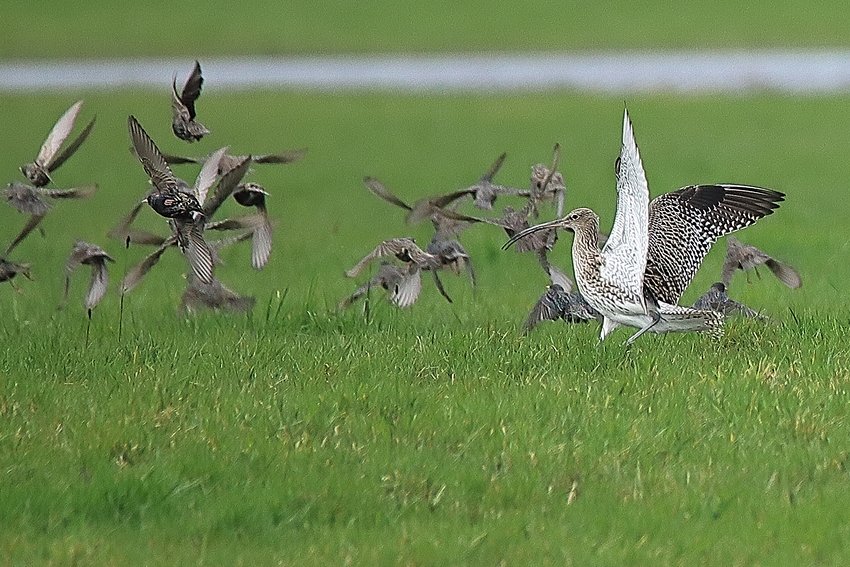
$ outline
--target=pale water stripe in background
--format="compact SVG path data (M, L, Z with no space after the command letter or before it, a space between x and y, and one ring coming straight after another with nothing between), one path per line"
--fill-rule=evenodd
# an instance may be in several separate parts
M206 90L268 88L353 91L518 91L569 90L613 93L630 92L675 92L679 93L773 91L791 93L850 93L850 50L763 50L759 51L730 51L571 53L499 53L422 56L414 55L311 57L201 58ZM0 62L0 92L28 92L64 90L112 89L128 87L167 88L175 72L181 85L191 67L191 59L176 58L159 60L122 60L43 62Z

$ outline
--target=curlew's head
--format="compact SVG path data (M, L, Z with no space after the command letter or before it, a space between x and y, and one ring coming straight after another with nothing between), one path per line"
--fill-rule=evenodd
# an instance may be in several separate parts
M505 250L518 241L530 235L543 230L560 229L576 233L585 233L594 235L598 235L599 220L598 216L590 208L577 208L562 218L532 226L513 235L503 247Z

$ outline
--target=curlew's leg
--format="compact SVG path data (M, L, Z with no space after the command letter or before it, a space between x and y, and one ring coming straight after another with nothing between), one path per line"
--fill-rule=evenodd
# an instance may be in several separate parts
M651 318L650 323L645 326L627 340L625 344L629 345L633 342L639 337L646 332L652 329L661 319L661 314L656 310L651 310L647 313Z

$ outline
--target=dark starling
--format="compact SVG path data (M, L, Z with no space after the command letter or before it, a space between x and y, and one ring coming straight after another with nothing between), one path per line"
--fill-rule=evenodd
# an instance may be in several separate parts
M60 310L67 302L71 274L81 264L91 266L91 278L89 287L83 303L86 310L91 310L98 304L105 294L108 286L109 278L106 262L115 262L101 247L78 239L74 245L73 249L66 262L65 271L65 284L63 298L60 306Z
M739 315L749 318L754 318L765 320L768 318L739 302L728 297L725 284L721 282L717 282L712 285L708 291L695 301L692 307L703 310L708 309L721 313L725 316Z
M252 240L252 266L258 270L263 269L269 260L272 244L272 227L267 214L265 199L268 194L261 185L254 183L245 183L237 187L233 192L233 196L237 203L245 207L255 207L262 221L254 230Z
M152 181L154 189L145 199L154 211L162 216L173 220L178 245L185 253L196 276L203 283L211 284L213 276L213 263L212 254L203 237L205 215L197 196L181 190L178 182L153 141L147 134L132 114L128 119L128 128L135 152Z
M172 128L175 135L179 138L191 143L199 140L210 131L196 120L195 102L200 95L203 82L203 79L199 62L195 61L194 66L182 89L182 93L178 96L176 84L176 74L173 78L172 87L172 109L173 115Z
M34 162L23 165L20 169L27 179L37 187L42 187L48 184L51 179L50 174L61 166L67 159L72 156L88 136L94 126L95 118L91 120L74 141L63 151L59 152L64 142L70 134L83 103L82 99L73 105L58 119L41 148Z
M747 273L751 268L759 278L758 266L765 265L783 284L791 289L798 289L802 284L800 276L791 266L775 259L766 253L752 245L742 243L733 236L728 236L727 241L727 252L721 272L721 281L727 289L735 272L741 270ZM749 283L749 273L746 278Z

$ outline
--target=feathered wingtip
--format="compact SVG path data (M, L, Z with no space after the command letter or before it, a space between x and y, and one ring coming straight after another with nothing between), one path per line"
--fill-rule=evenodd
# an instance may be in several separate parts
M765 262L765 263L774 275L786 286L791 289L798 289L803 284L800 276L790 265L771 259Z

